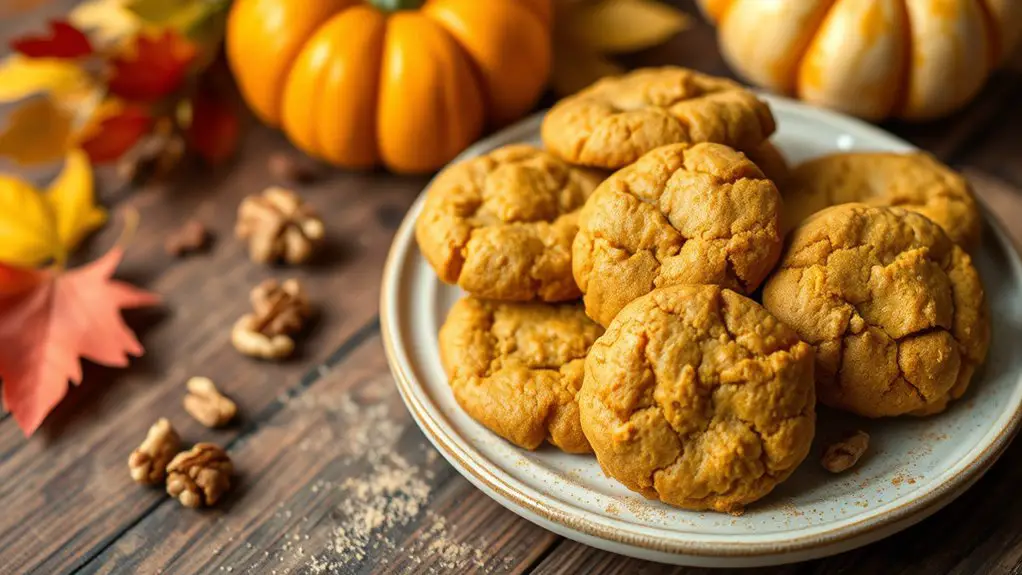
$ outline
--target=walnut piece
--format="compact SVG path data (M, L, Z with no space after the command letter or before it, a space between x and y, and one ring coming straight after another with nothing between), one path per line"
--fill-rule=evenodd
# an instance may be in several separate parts
M311 314L311 306L298 279L289 279L279 284L274 278L265 281L252 290L250 297L254 312L241 317L234 325L232 331L232 343L238 351L246 355L267 359L280 359L288 356L293 352L294 342L291 336L301 330L306 320Z
M198 443L191 450L179 453L170 463L167 468L167 493L178 500L186 507L194 508L214 505L230 487L230 477L233 472L233 465L227 453L217 445L206 443Z
M258 322L253 314L245 314L233 326L231 334L231 341L236 350L245 355L270 360L278 360L290 356L294 349L294 340L287 335L267 336L258 331Z
M205 377L192 377L186 384L188 392L184 399L184 408L189 414L206 427L215 428L224 426L234 418L237 412L237 406L233 401L219 392L212 380Z
M865 431L857 430L852 434L827 446L821 460L822 465L829 471L833 473L840 473L849 469L855 465L868 448L870 436Z
M311 159L282 152L271 154L268 160L268 168L272 176L286 183L310 183L319 178L321 174L319 168Z
M167 467L172 458L180 451L181 445L180 437L166 418L160 418L148 431L145 439L140 446L133 451L128 462L131 477L136 483L148 485L157 484L164 480Z
M295 192L279 187L269 187L262 194L246 197L239 206L235 232L237 237L248 241L250 259L259 263L269 263L282 260L290 264L299 264L308 261L317 247L323 242L325 232L322 220L301 199Z
M193 219L189 219L184 225L167 237L164 246L167 254L176 257L180 257L186 254L200 252L206 249L209 245L210 235L206 227L200 221Z

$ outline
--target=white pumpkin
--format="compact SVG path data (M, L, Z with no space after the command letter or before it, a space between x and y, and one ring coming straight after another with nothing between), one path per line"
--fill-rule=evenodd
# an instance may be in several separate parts
M917 121L943 116L963 106L977 94L992 69L1001 63L1022 34L1022 0L698 0L705 14L717 24L721 52L734 70L749 81L777 92L795 95L801 99L873 120L894 116Z

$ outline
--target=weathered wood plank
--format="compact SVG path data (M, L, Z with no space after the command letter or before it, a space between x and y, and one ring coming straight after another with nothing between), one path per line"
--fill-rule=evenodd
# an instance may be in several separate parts
M160 496L132 485L125 469L125 459L157 416L170 416L185 437L226 442L238 434L239 428L210 432L189 418L180 406L185 379L200 374L211 377L239 403L241 427L255 425L281 392L295 385L306 366L318 364L376 314L381 270L392 232L393 219L379 214L405 210L425 181L420 178L403 178L382 174L337 174L302 191L309 202L321 210L331 240L320 260L303 268L268 268L248 262L243 246L232 237L235 208L243 196L260 190L269 183L264 160L271 151L285 147L282 137L257 127L249 134L243 154L246 162L212 177L190 169L186 179L164 189L148 188L126 198L119 207L129 206L140 211L142 224L127 252L121 275L165 297L162 310L131 314L149 353L125 370L87 369L83 389L75 389L32 440L25 440L10 417L0 423L0 529L0 570L56 572L84 563L103 543L150 510ZM252 361L237 354L229 344L229 326L247 309L247 291L264 277L300 277L322 312L294 359L278 364ZM177 262L162 253L163 238L186 218L194 214L212 227L218 239L211 253ZM93 256L109 245L120 227L112 224L87 248Z
M1001 225L1012 238L1017 249L1022 248L1022 184L1012 185L1002 180L977 169L965 168L964 173L976 193L998 220Z
M240 483L218 508L200 512L187 510L168 498L83 569L88 573L150 573L237 572L284 573L443 573L466 570L488 573L522 573L557 537L508 512L473 487L446 464L410 420L387 368L379 338L372 337L308 388L284 398L278 413L229 449Z
M809 564L766 568L740 569L713 569L678 567L639 560L600 550L569 540L563 540L533 570L533 575L546 575L576 573L585 573L589 575L759 575L786 575L813 571L804 568Z
M999 178L1022 190L1022 84L1014 93L1013 101L998 114L996 119L961 159L962 164L982 170ZM1022 69L1017 74L1022 78Z

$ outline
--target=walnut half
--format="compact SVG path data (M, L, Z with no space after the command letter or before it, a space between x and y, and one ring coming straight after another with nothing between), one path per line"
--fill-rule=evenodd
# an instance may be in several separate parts
M233 465L227 453L217 445L206 443L198 443L191 450L179 453L170 463L167 468L167 492L170 496L178 499L183 506L193 508L214 505L230 487L230 477L233 472Z
M309 260L317 247L323 242L325 234L323 222L302 200L294 191L275 186L266 189L262 194L246 197L239 206L235 234L240 239L247 240L251 260L260 263L269 263L282 260L290 264L300 264Z
M237 412L237 406L233 401L219 392L212 380L205 377L192 377L186 384L188 392L183 401L184 408L189 414L206 427L214 428L224 426L234 418Z
M250 297L254 313L244 315L234 324L231 336L234 347L243 354L264 359L281 359L290 355L293 351L295 345L291 336L302 329L306 320L311 314L311 306L298 279L289 279L281 283L271 279L265 281L251 291Z
M130 455L128 463L131 477L136 483L151 485L163 482L168 464L175 455L180 451L181 445L180 437L167 419L161 418L151 426L144 441Z
M868 448L870 437L865 431L857 430L856 432L842 439L827 446L821 460L822 465L829 471L833 473L840 473L849 469L855 465Z

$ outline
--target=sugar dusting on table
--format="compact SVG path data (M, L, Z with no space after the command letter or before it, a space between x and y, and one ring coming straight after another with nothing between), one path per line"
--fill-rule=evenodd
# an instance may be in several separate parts
M424 455L421 462L412 462L398 452L397 443L409 424L406 416L394 408L396 392L391 381L382 378L362 386L364 393L317 394L310 392L297 397L282 397L289 408L299 411L326 412L331 423L311 429L297 445L300 451L313 452L326 460L334 459L362 471L358 475L335 481L320 479L308 487L309 496L332 506L322 517L305 517L284 537L278 550L266 559L279 561L280 568L271 571L271 575L281 575L297 571L318 574L338 572L367 560L383 565L388 572L419 570L434 574L459 570L489 571L484 553L488 543L476 535L466 542L455 534L445 518L428 507L432 493L433 467L439 455L426 442L420 444ZM316 547L324 551L311 552L299 542L309 539L309 532L317 539L324 537L324 527L329 529L325 541ZM407 526L414 526L415 532L407 533Z

